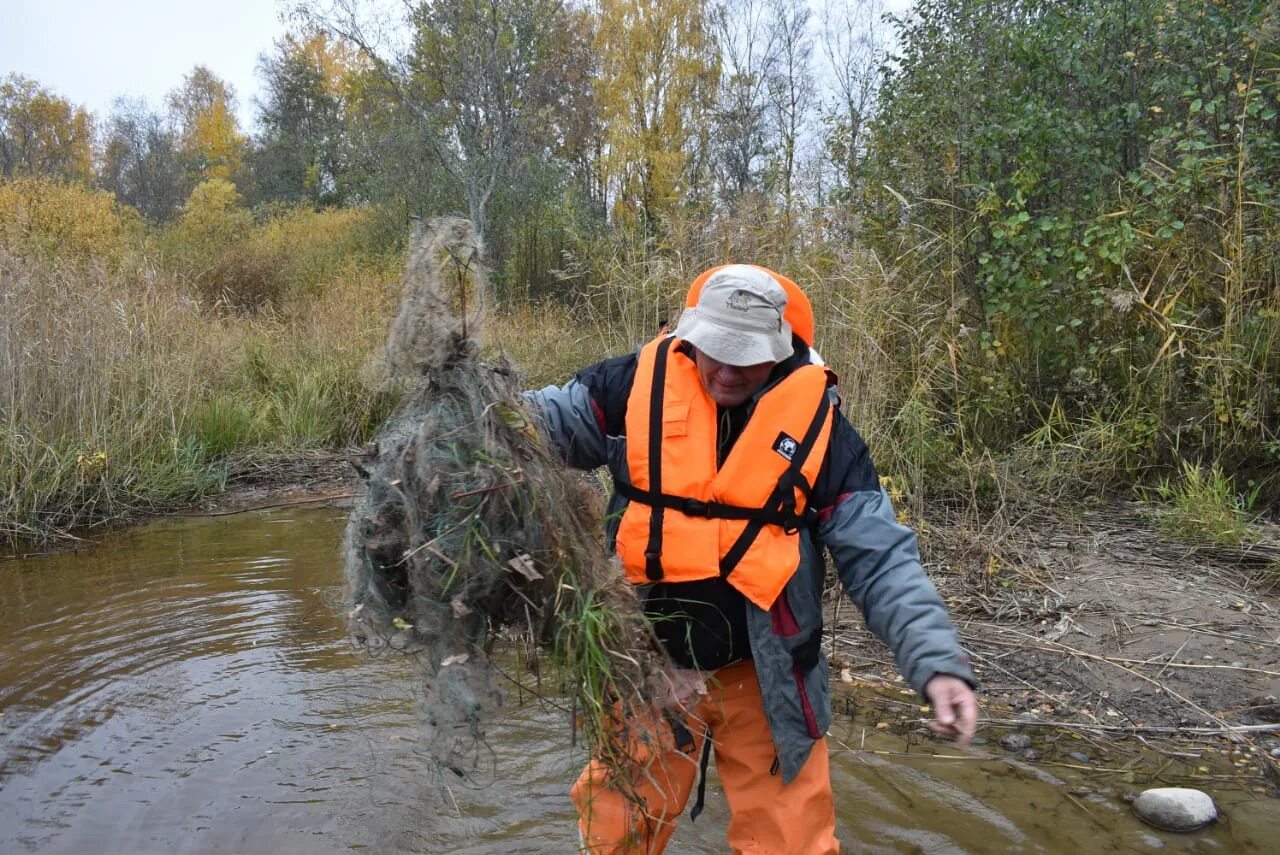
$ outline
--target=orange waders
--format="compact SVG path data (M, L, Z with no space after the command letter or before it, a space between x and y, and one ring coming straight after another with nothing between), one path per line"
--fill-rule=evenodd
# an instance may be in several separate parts
M578 813L584 851L596 855L661 855L689 798L698 770L705 737L709 727L718 772L731 813L727 837L733 852L778 855L824 855L838 852L826 740L818 739L797 778L783 786L753 664L750 660L721 668L708 679L708 690L684 718L684 745L678 745L672 722L660 716L630 728L626 741L630 764L592 759L570 791Z

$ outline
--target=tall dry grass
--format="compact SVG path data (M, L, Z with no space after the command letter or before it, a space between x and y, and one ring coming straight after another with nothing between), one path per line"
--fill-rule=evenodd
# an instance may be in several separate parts
M235 333L205 319L195 302L180 295L156 268L143 264L132 269L108 270L103 264L72 265L16 255L0 247L0 461L0 543L38 537L119 515L141 505L177 501L218 485L217 474L209 469L186 425L204 391L209 367L232 345Z
M362 384L359 370L383 335L389 291L374 274L352 275L290 314L228 315L208 310L159 269L144 264L111 272L100 266L81 268L19 258L0 250L0 544L43 539L149 508L174 506L222 486L227 455L244 451L339 447L357 442L371 433L392 404Z
M0 184L0 211L9 211L0 227L0 546L43 540L150 508L171 507L223 486L227 456L245 452L344 446L369 436L393 402L365 388L359 371L383 336L396 296L400 261L396 253L338 253L329 248L336 230L349 246L359 238L361 214L289 211L257 228L254 245L272 247L283 285L272 286L273 298L245 314L213 299L179 267L171 267L107 196L84 188L36 182ZM82 214L104 222L78 223L65 213L83 201Z
M488 337L495 353L501 351L514 361L531 389L563 384L578 369L610 356L626 352L628 348L616 329L598 318L586 317L568 307L554 304L517 304L502 307L487 320Z

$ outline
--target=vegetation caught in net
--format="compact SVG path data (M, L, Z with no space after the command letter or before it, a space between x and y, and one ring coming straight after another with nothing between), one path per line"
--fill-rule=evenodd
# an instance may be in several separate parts
M510 630L554 646L589 741L601 739L614 704L642 704L662 664L634 597L602 543L600 494L581 476L570 473L552 453L521 404L519 376L506 360L482 361L476 341L479 295L487 286L476 239L468 221L435 219L415 235L400 310L374 373L381 383L408 386L399 409L380 429L358 465L366 487L350 513L345 552L350 628L355 644L373 654L397 650L419 654L425 683L424 723L429 754L443 768L470 775L485 758L482 723L501 701L489 655L495 637Z

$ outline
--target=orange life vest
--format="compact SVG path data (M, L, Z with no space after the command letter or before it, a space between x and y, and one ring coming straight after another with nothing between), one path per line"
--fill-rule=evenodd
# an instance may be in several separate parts
M692 581L722 576L760 608L768 610L799 565L799 528L815 518L809 497L826 453L833 419L826 371L817 365L802 365L763 394L721 468L717 466L717 408L701 383L695 363L673 336L654 340L641 350L626 415L627 459L631 485L619 484L619 491L631 500L621 519L617 535L617 549L629 582Z

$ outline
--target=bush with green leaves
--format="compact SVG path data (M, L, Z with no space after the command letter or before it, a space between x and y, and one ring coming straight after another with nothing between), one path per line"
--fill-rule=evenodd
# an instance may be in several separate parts
M1156 414L1160 441L1150 443L1148 464L1172 467L1182 454L1206 456L1270 479L1269 493L1280 494L1274 475L1280 393L1280 132L1280 11L1259 0L1005 0L922 0L899 25L902 48L884 81L859 200L867 238L883 255L899 258L922 301L943 301L954 309L944 322L959 330L955 382L943 388L939 409L959 413L965 436L986 447L1002 450L1043 424L1039 415L1053 402L1082 426L1102 411Z

